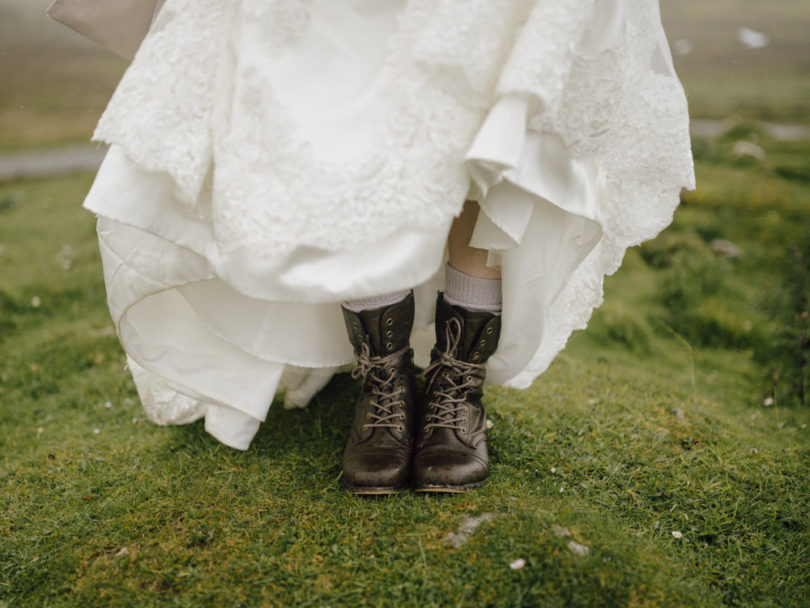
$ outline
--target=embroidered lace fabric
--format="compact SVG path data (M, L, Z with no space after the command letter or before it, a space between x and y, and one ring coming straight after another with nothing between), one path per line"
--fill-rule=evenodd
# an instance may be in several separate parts
M361 0L338 4L326 0L167 0L100 121L94 138L114 146L85 205L99 215L111 307L143 400L155 421L182 423L224 405L263 420L261 405L286 380L292 404L302 405L350 355L349 345L331 346L342 330L329 311L339 300L373 295L427 281L425 303L438 283L447 228L467 196L480 200L482 211L473 241L510 270L504 285L504 327L498 352L489 361L488 380L523 388L544 371L574 329L583 328L602 297L602 278L618 269L626 248L654 236L670 222L682 188L694 186L685 96L674 72L655 1L635 0ZM183 296L204 329L235 350L253 357L242 365L271 379L254 394L228 399L159 366L138 319L138 303L170 296L172 290ZM269 320L274 313L284 314L295 328L317 321L327 330L311 337L311 354L288 355L289 343ZM265 326L259 336L228 324L209 304L215 285L224 307L247 307ZM297 317L282 307L296 302L313 304ZM164 258L153 263L137 251L160 250ZM229 444L246 448L250 430ZM134 186L113 198L113 183ZM425 304L418 313L425 322L432 311Z

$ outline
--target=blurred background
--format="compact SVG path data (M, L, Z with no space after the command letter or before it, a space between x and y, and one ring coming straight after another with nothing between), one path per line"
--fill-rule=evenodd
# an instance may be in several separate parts
M486 389L493 476L484 491L434 500L408 495L362 503L339 488L339 463L355 392L347 375L338 376L305 411L273 407L250 451L238 454L207 436L201 423L168 429L146 424L106 307L94 217L80 207L103 151L88 141L127 63L44 16L50 0L0 0L0 606L270 605L715 606L806 606L810 591L810 393L810 0L661 0L663 21L691 107L697 190L683 194L673 222L659 237L628 251L621 269L605 283L605 303L529 390ZM448 533L473 523L481 528L464 548L447 545Z
M709 3L696 0L661 0L662 15L677 67L688 94L692 116L697 119L731 120L752 119L784 123L810 123L810 0L713 0ZM0 153L87 141L97 120L127 63L44 16L50 0L0 0Z

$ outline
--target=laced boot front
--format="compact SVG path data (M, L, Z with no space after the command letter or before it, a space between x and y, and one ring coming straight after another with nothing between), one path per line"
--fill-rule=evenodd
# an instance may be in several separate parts
M436 320L436 345L432 352L430 365L426 369L427 386L424 398L412 475L414 490L422 492L462 492L482 485L490 474L486 444L486 416L482 400L486 361L496 350L500 333L500 316L487 312L469 310L447 304L440 293L437 303Z
M405 300L391 306L356 313L343 308L343 314L358 363L352 375L361 382L361 391L356 402L354 419L343 456L343 484L351 492L357 494L390 494L409 486L416 404L414 370L409 342L414 316L414 299L411 293Z

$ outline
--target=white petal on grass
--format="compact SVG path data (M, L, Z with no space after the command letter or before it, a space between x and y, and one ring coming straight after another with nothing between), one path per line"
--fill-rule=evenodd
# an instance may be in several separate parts
M104 407L110 409L108 408L112 408L112 404L111 401L107 401L104 403Z
M520 558L513 561L509 564L510 569L514 570L518 570L523 568L526 564L525 560L521 558Z
M38 308L41 304L41 298L38 296L33 296L31 300L31 304L34 308Z
M748 157L761 161L765 160L766 156L765 150L760 146L752 142L745 140L739 140L734 143L731 151L734 156L739 158Z
M480 525L494 518L496 514L488 513L484 513L478 516L472 517L464 515L457 531L448 532L444 538L443 541L457 548L466 543L470 537Z
M101 432L99 428L94 428L93 430L93 434L96 435L100 434L100 432Z
M672 531L672 536L676 539L681 539L683 535L682 534L680 531Z
M763 404L764 406L769 407L773 405L774 401L773 397L769 397L764 398Z
M587 557L589 553L589 547L585 545L578 543L571 539L567 544L568 549L577 556L582 557Z
M486 422L486 429L491 429L494 425L494 424L491 419L487 419Z
M745 27L739 28L737 36L741 43L746 47L750 49L756 49L768 46L769 42L769 37L764 33Z

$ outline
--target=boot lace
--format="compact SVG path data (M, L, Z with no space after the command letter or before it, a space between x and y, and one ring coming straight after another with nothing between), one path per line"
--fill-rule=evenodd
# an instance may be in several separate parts
M405 392L403 386L396 386L397 370L394 363L408 350L407 346L399 351L383 357L371 355L370 348L366 343L362 343L357 359L357 365L352 372L352 377L361 380L365 388L373 397L371 403L374 409L366 415L371 422L363 424L363 430L370 428L394 428L401 432L404 428L405 415L403 411L396 412L395 408L405 406L404 400L395 398Z
M470 363L457 358L458 348L461 340L462 328L459 319L451 318L445 328L445 340L446 348L424 371L422 375L435 385L426 418L425 433L432 428L446 428L466 432L466 396L469 391L480 386L484 380L475 373L485 367L486 363Z

